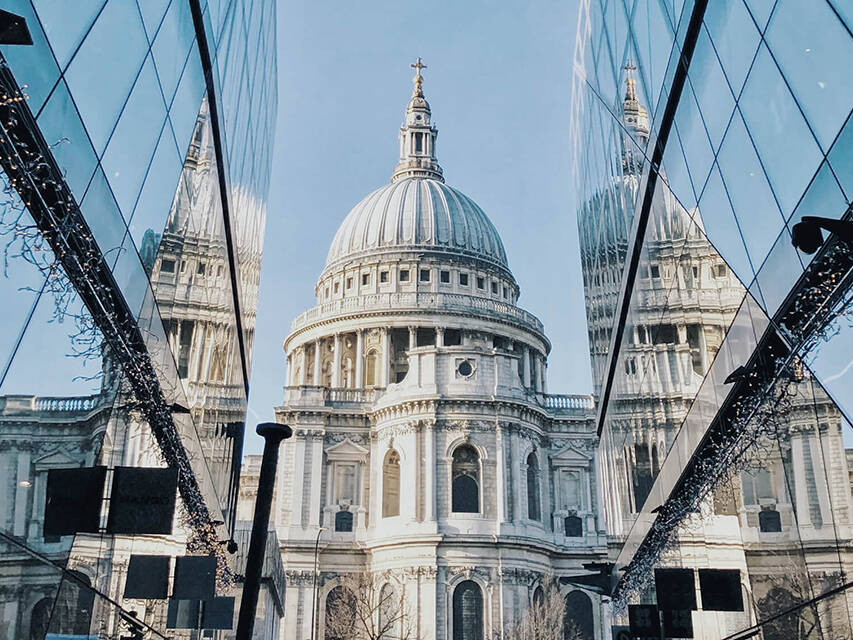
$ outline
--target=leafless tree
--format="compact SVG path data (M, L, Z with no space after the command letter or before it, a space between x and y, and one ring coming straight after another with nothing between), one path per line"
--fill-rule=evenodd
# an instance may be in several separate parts
M551 578L547 578L541 587L541 591L537 589L530 607L520 620L508 626L504 631L502 640L570 640L581 639L580 631L576 629L574 623L565 620L565 601L560 591L558 582Z
M325 618L325 638L329 640L407 640L413 637L413 616L407 603L405 586L393 585L385 574L373 574L365 572L347 574L330 594L327 602Z

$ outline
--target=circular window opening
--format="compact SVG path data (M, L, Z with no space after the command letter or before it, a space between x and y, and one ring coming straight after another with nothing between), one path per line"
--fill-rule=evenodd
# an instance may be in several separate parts
M466 359L458 364L457 371L461 376L465 377L469 377L473 372L473 366L471 362Z
M416 119L419 120L423 119L422 118L422 116L420 115L416 115Z

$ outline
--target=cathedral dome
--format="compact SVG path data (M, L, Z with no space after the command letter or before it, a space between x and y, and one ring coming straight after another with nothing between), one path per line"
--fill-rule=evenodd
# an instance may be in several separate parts
M326 270L364 256L404 251L449 254L475 259L506 272L511 277L504 248L497 230L479 206L467 196L444 183L443 172L437 161L435 151L438 130L431 122L431 109L423 94L421 69L425 68L418 57L413 93L406 109L405 120L399 131L400 149L399 161L393 172L391 183L371 193L352 209L336 233L327 256Z
M506 253L497 230L479 206L466 195L433 177L403 177L373 192L356 205L345 219L334 237L327 258L327 266L363 255L402 250L446 252L468 256L508 269Z

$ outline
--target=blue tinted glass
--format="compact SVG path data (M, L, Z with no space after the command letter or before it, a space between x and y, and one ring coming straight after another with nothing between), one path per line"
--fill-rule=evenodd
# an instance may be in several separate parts
M710 3L706 11L704 22L722 64L723 70L735 96L739 95L758 46L760 36L744 5L742 0L719 0Z
M182 157L186 152L190 139L201 105L205 90L204 77L198 52L194 50L190 56L169 114L171 119L179 151Z
M124 238L122 246L113 270L113 274L129 308L135 318L139 315L143 301L149 287L149 281L136 248L129 235Z
M853 59L853 39L825 2L788 0L779 3L773 14L766 36L775 57L789 82L796 97L803 108L824 150L828 149L848 115L853 104L853 84L850 77L851 71L847 62Z
M153 41L164 16L169 0L137 0L142 17L144 25L149 41ZM173 0L178 2L181 0Z
M194 40L194 30L189 3L181 0L173 0L170 5L152 46L158 73L167 104L171 103L185 64L190 47Z
M815 216L831 218L839 218L845 211L847 202L828 164L824 162L797 207L788 224L790 229L804 216ZM812 258L804 256L807 261Z
M68 68L66 79L83 118L95 148L99 153L103 150L133 85L147 50L147 42L136 4L125 0L113 0L106 5Z
M702 120L706 126L713 150L718 148L734 108L734 101L727 85L726 80L706 30L702 28L689 72L691 81L701 113Z
M29 106L33 113L38 113L58 79L59 72L53 55L30 2L23 0L14 0L5 2L3 8L23 17L27 22L33 41L33 46L5 46L0 48L16 79L24 94L29 96Z
M92 147L72 101L65 83L61 81L57 86L38 118L38 123L48 145L52 145L52 152L61 170L65 171L66 181L79 202L95 170L96 160Z
M75 0L71 2L64 0L32 0L60 67L64 68L90 28L98 13L105 4L105 0Z
M763 261L769 249L782 227L783 221L741 117L737 113L733 118L721 147L718 160L723 180L729 196L752 263L757 268Z
M847 201L853 201L853 115L848 120L828 155L829 161L846 195Z
M161 93L159 89L152 59L149 54L143 67L102 160L102 165L108 177L121 210L125 218L129 218L157 140L158 134L162 128L166 115Z
M753 280L754 273L747 254L744 242L720 176L719 169L715 166L711 173L699 203L699 219L709 240L742 282L747 285Z
M776 0L745 0L755 22L760 30L763 32L766 26L771 13L776 3Z
M846 0L828 0L829 4L837 11L844 21L848 29L853 30L853 6Z
M790 214L822 159L822 155L797 106L766 46L762 45L746 83L740 102L741 109L753 140L759 152L775 192L786 215Z
M126 232L126 228L102 170L98 170L95 175L81 205L81 209L97 243L110 265L114 264Z
M181 168L181 160L177 153L169 126L162 130L157 147L129 225L130 232L134 242L137 246L141 245L145 232L149 229L156 233L162 233L169 215L170 207L175 195Z

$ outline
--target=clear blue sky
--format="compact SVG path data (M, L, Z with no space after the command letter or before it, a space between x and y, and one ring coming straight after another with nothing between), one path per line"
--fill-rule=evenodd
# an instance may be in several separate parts
M588 393L591 388L569 148L571 69L578 3L547 0L525 3L467 1L345 3L345 1L281 2L278 12L279 113L254 352L246 453L260 452L261 440L253 434L256 422L273 419L273 407L282 404L285 364L282 345L293 317L316 302L312 291L336 228L356 202L388 181L398 153L397 134L412 88L410 63L420 55L426 64L424 90L439 129L438 158L448 182L474 199L489 216L503 237L511 268L522 289L520 305L540 317L553 344L549 368L550 393Z

